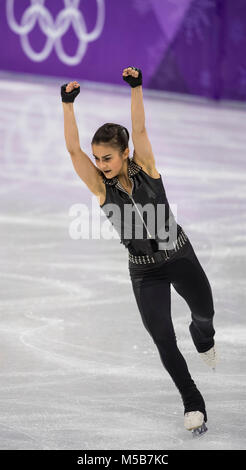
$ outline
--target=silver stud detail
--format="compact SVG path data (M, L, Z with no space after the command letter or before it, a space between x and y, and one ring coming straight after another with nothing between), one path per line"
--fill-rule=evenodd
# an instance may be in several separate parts
M133 263L140 264L145 264L156 263L155 259L151 256L147 254L145 255L133 255L129 253L129 258ZM188 238L185 233L181 230L179 235L177 238L176 242L173 242L173 247L175 248L172 250L177 252L185 243ZM165 260L168 260L172 254L173 253L169 254L169 250L163 250L165 255Z

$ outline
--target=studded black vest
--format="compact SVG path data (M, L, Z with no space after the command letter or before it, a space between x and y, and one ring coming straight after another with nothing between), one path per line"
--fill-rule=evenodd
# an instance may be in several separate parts
M140 255L149 254L165 248L161 248L163 241L167 240L168 232L170 238L170 228L172 227L172 233L179 235L181 228L176 222L168 202L163 184L161 174L159 179L150 177L133 159L129 159L128 166L128 175L133 184L133 189L131 195L123 188L119 181L117 176L110 179L106 178L102 172L102 177L106 187L106 198L104 203L100 206L108 219L114 227L122 242L132 255ZM147 206L151 211L147 213L145 209ZM157 211L158 204L161 211ZM151 223L146 219L150 218Z

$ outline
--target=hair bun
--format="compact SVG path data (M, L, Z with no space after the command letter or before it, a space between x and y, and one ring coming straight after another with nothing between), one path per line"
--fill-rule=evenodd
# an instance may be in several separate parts
M127 135L127 139L129 140L129 133L126 127L122 126L122 130L126 130L125 131Z

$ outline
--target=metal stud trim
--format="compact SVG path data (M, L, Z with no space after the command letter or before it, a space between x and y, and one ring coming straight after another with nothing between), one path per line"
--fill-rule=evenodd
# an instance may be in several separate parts
M183 246L184 246L188 238L182 228L179 235L179 237L178 235L176 246L173 241L174 249L169 251L168 253L168 250L163 250L165 257L162 259L166 260L170 259L170 254L174 252L176 252ZM151 256L147 255L133 255L128 252L129 254L129 261L130 261L135 264L143 264L156 263L155 259Z
M134 162L132 158L131 158L128 165L128 174L129 178L136 175L142 168L142 167L135 162ZM110 179L108 179L102 174L104 183L111 186L114 185L120 184L117 176L114 177Z

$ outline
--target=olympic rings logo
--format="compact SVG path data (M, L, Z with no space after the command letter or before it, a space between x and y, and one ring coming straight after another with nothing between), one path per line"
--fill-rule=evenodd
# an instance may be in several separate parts
M97 39L100 35L104 26L105 16L105 9L104 0L97 0L97 15L96 24L93 31L87 32L85 21L81 11L79 9L80 0L64 0L64 9L60 11L54 21L51 14L44 4L46 0L30 0L31 4L24 12L20 21L20 26L16 21L14 15L14 0L7 0L6 7L7 20L10 28L14 32L20 35L22 48L28 57L35 62L42 62L49 56L54 46L57 54L60 60L67 65L72 66L76 65L80 63L87 49L87 44ZM69 28L71 23L79 42L75 56L70 56L65 53L63 49L61 38ZM38 53L33 50L29 42L28 33L34 28L37 21L41 30L47 37L46 42L42 51Z

